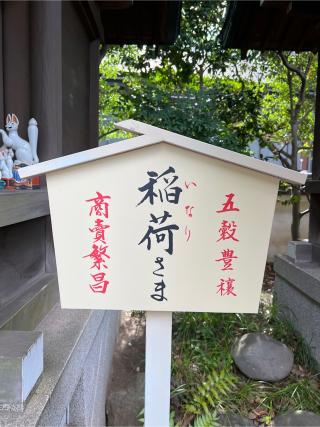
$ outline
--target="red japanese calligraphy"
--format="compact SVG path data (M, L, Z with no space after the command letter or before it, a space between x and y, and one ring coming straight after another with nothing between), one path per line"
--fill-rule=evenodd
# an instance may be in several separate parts
M187 204L187 205L184 206L186 216L189 218L193 218L193 211L195 208L195 206ZM185 181L184 183L185 187L187 190L191 190L191 187L197 187L197 183L196 182L192 180L193 181ZM187 224L185 227L184 233L186 237L186 242L188 242L190 240L191 236L191 229L190 229Z
M91 275L95 282L94 284L90 284L90 288L91 288L93 292L98 293L105 293L109 282L108 280L104 280L106 274L102 272L99 273Z
M233 268L232 264L234 259L238 258L238 257L234 255L234 250L230 249L226 249L221 251L221 258L214 260L218 262L223 262L223 268L221 268L222 271L231 270L233 270Z
M237 223L233 220L229 220L223 219L220 225L219 232L219 238L216 242L224 241L228 240L231 247L224 248L220 251L221 255L215 259L215 262L221 263L220 270L223 271L233 271L234 269L233 264L234 260L238 258L235 254L234 249L232 249L231 241L238 243L239 241L236 235L237 231ZM232 296L236 297L237 295L235 291L235 279L230 277L225 279L221 278L220 282L217 286L217 293L221 296ZM216 211L216 213L238 212L241 210L236 206L234 201L235 193L230 193L225 195L226 199L222 205L221 209Z
M110 256L107 252L108 247L107 245L106 230L111 227L100 217L109 218L109 204L107 200L111 200L111 197L102 195L98 190L96 193L97 197L86 200L86 202L92 202L90 209L89 216L95 216L96 218L92 227L89 227L89 231L94 235L90 252L82 258L89 258L91 261L90 269L92 272L90 275L94 282L89 284L90 289L95 293L100 293L104 294L106 292L109 282L106 277L106 272L102 270L107 270L108 268L107 262Z
M192 217L193 216L192 211L194 208L194 206L186 205L185 208L185 212L188 217Z
M226 220L223 220L220 227L219 232L220 238L216 241L218 242L222 240L228 240L230 239L237 242L239 241L235 236L235 234L237 230L237 225L234 220L230 222Z
M104 264L106 260L106 258L110 259L110 257L106 252L108 246L99 245L101 246L99 247L98 245L94 244L92 246L92 250L89 254L84 256L83 258L90 257L93 261L93 265L89 268L97 268L99 271L101 268L101 264L104 268L108 268L106 264Z
M237 295L234 290L234 286L235 279L229 278L227 279L220 279L220 283L217 286L217 294L220 294L220 296L226 296L230 295L233 296L237 296Z
M95 233L95 236L94 243L98 242L106 243L105 236L105 230L110 227L109 225L105 224L103 220L101 219L97 219L96 218L94 227L88 229L93 233Z
M225 203L223 203L223 206L221 210L215 211L218 213L234 211L239 211L239 208L234 207L234 204L233 199L235 195L234 193L230 193L230 194L225 195L227 199Z
M109 205L105 200L106 199L110 199L110 196L103 196L100 192L96 192L97 196L97 197L91 199L85 200L88 202L92 202L95 204L91 207L89 215L91 216L93 212L96 216L103 216L108 219L109 215L108 209Z
M188 226L185 227L185 231L186 241L188 242L191 236L191 231L188 227Z
M186 189L189 189L191 186L196 187L197 187L197 183L194 181L192 181L188 183L185 181L185 184L184 182Z

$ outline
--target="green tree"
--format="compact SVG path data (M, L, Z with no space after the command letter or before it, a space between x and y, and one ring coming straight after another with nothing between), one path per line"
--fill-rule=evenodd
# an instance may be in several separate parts
M223 73L233 64L238 72L237 62L239 58L239 52L222 50L220 45L219 34L221 30L226 1L184 1L182 7L181 32L173 46L155 46L112 48L101 66L101 136L112 131L114 118L120 119L132 116L136 118L173 131L183 133L204 141L237 151L246 152L248 143L255 133L256 117L259 110L261 94L253 85L244 85L229 78L222 78Z
M248 145L253 139L257 132L257 117L262 97L262 92L256 90L256 86L248 84L244 89L239 82L233 80L220 78L212 79L206 78L206 86L200 89L192 85L179 86L168 85L155 73L150 78L143 78L138 74L129 73L122 70L120 78L108 78L107 72L110 67L105 65L101 95L101 124L100 131L102 138L114 129L113 122L130 117L179 133L187 135L196 139L232 150L248 154ZM115 68L111 67L113 73Z
M195 82L200 88L204 86L205 75L212 75L216 72L220 71L224 72L228 65L228 60L230 53L221 49L219 37L218 37L222 27L224 13L226 6L226 1L207 1L199 0L197 1L187 1L183 2L181 15L181 31L176 41L173 45L165 46L147 46L134 56L130 54L123 56L123 63L132 71L139 71L143 77L149 76L150 72L157 72L161 75L161 79L176 86L184 85L191 82Z
M221 49L219 38L225 7L225 1L185 1L182 8L181 33L173 46L156 46L113 48L102 65L101 102L101 133L105 134L113 130L113 121L131 117L237 151L248 152L247 145L257 137L262 145L267 145L284 166L295 170L299 169L297 153L310 150L312 142L315 72L315 57L311 54L282 53L278 55L249 52L247 59L241 62L238 51ZM305 213L300 213L300 189L292 186L292 239L298 239L300 218Z
M316 55L309 53L286 53L282 52L277 54L269 54L266 59L274 69L274 77L268 79L266 86L261 112L258 119L259 130L258 135L261 145L268 146L273 153L281 162L284 167L299 171L298 153L309 153L312 147L313 141L314 114L316 73L317 66ZM292 214L291 234L293 240L298 240L300 236L299 231L300 220L307 211L301 212L300 204L301 194L301 188L292 185L291 192Z

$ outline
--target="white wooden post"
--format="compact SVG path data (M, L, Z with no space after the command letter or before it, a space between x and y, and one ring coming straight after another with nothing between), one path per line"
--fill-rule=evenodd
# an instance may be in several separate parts
M160 312L146 311L146 356L145 379L145 406L144 423L145 427L168 427L170 415L170 389L171 367L171 347L172 325L172 312Z

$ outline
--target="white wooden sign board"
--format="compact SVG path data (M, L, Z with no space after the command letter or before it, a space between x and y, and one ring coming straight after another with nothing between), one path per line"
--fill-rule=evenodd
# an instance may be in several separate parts
M46 173L58 273L61 302L62 308L148 310L149 324L155 326L147 334L152 335L153 329L165 324L169 333L172 311L239 312L257 313L279 179L301 184L305 182L305 175L219 148L129 119L117 125L120 128L145 135L21 169L21 176L26 177ZM160 369L160 377L154 376L151 362L171 338L163 337L149 349L154 356L147 356L146 388L150 390L166 377ZM157 412L151 402L146 407L146 425L162 425L168 414L168 395ZM152 312L170 312L158 322L160 314L152 316ZM170 366L167 362L165 371L170 372Z
M261 284L278 186L277 179L194 153L163 143L66 169L47 175L47 179L58 270L61 304L65 308L225 312L256 312L258 308ZM107 218L95 215L95 201L86 201L98 198L97 193L110 198L102 200L108 204ZM234 278L234 291L228 295L221 295L218 290L220 279ZM91 287L96 283L91 276L103 271L108 282L106 290ZM143 191L138 189L149 185L150 179L147 172L154 172L160 176L170 168L175 171L166 174L156 181L152 189ZM239 211L218 212L227 200L226 194L234 194L231 202ZM102 219L107 228L103 230L104 239L94 242L97 233L96 219ZM223 254L224 250L232 255L229 269L224 270ZM94 245L98 246L97 257L101 256L102 263L94 268L95 258L92 254ZM165 288L160 292L155 292L156 284L163 281ZM225 240L221 240L221 230L230 226L226 231ZM177 178L170 188L165 180L171 181ZM153 230L143 242L150 226ZM152 205L147 192L152 192ZM176 202L167 202L167 196ZM159 300L161 292L165 299ZM102 249L106 247L105 256Z

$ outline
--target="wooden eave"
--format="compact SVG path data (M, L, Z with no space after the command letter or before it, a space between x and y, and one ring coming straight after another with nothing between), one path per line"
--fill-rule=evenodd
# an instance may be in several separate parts
M263 51L269 50L280 51L318 51L320 44L320 1L279 1L269 0L241 1L240 0L228 2L228 8L223 28L220 36L224 48L236 48L245 51L253 49Z
M179 34L180 28L181 0L172 1L168 0L156 1L119 0L117 1L80 1L74 2L87 28L91 38L98 39L104 44L120 45L127 44L154 44L158 45L173 44Z
M137 134L142 135L112 144L91 149L26 167L20 169L19 173L22 178L35 176L49 173L108 157L139 149L160 143L166 143L187 150L223 161L227 163L239 166L283 180L296 184L304 184L306 180L306 175L295 171L228 150L218 147L181 135L156 127L134 120L127 120L116 124L117 128Z

